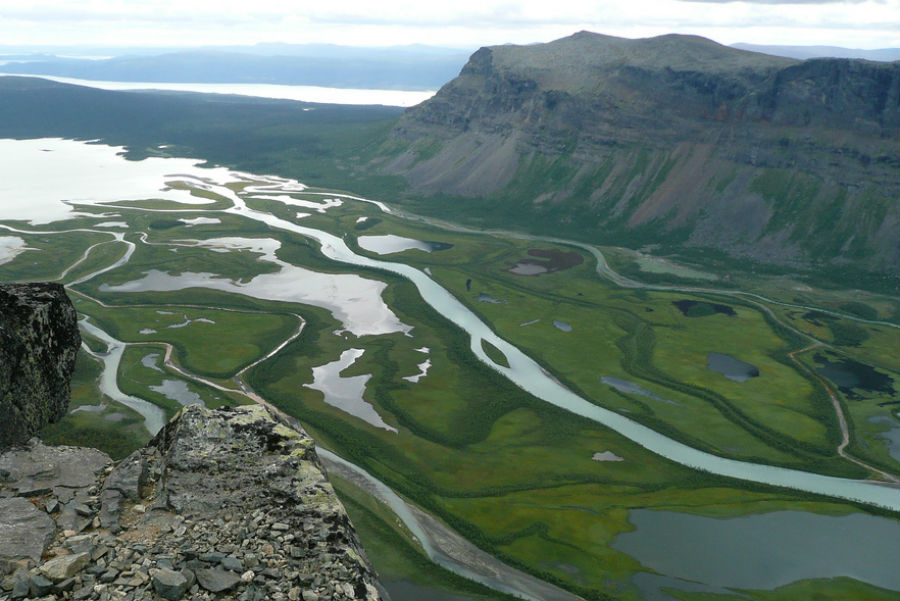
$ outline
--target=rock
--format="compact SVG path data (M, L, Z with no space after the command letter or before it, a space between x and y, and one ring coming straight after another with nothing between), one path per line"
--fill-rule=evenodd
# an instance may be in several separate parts
M51 592L53 588L53 581L40 574L38 574L31 577L29 584L30 584L30 595L33 597L41 597Z
M0 453L0 469L7 471L9 475L5 482L0 483L0 491L7 489L12 490L16 495L24 496L31 490L51 490L63 502L68 503L73 497L74 489L86 489L96 483L98 474L112 462L108 455L98 450L90 448L62 446L56 447L48 446L36 439L32 439L25 446L15 447Z
M81 342L77 326L77 314L60 283L0 284L0 448L24 442L49 423L57 422L67 412L70 393L70 379Z
M19 599L27 597L30 593L31 589L30 584L30 579L24 576L23 578L16 580L10 594L12 599Z
M171 601L178 601L187 591L191 585L190 580L182 573L166 568L150 569L150 576L154 590L162 597Z
M374 577L344 509L324 475L312 441L297 425L257 406L212 411L196 405L183 410L148 446L115 467L102 452L68 447L49 447L35 440L0 454L0 548L5 552L27 542L32 545L15 557L0 561L0 599L56 595L56 599L81 599L137 601L153 598L227 598L254 601L310 598L303 588L320 598L348 598L348 590L369 601L379 601ZM38 506L56 498L60 508L50 516ZM50 549L52 559L41 562L55 531L61 534ZM32 502L17 495L34 490L45 491ZM20 542L9 544L17 527L21 530Z
M201 569L196 571L197 580L202 587L210 592L217 593L229 590L236 586L240 581L240 577L232 572L225 571L220 569Z
M46 577L55 582L59 582L72 577L88 565L91 556L87 553L76 553L78 554L66 555L52 559L40 566L40 572Z
M371 167L380 174L405 177L409 192L418 197L462 196L472 198L469 206L516 209L520 225L555 235L592 236L595 242L612 235L626 237L645 227L660 227L654 238L787 266L849 266L895 279L900 261L896 240L900 239L900 164L896 151L900 120L900 68L897 63L826 59L802 61L743 52L694 36L670 35L634 40L581 32L546 44L489 46L475 52L456 78L442 87L432 98L404 112ZM794 185L833 189L826 199L812 194L799 199L789 186L760 193L756 183L774 171L789 173ZM831 217L826 205L838 215L855 215L852 224ZM561 177L540 178L550 163ZM521 200L523 182L541 179L528 187L526 203ZM808 225L819 222L832 224L822 230ZM427 158L418 150L428 144ZM684 176L692 168L703 171Z
M142 480L144 476L145 462L140 450L134 452L119 463L107 477L104 484L104 488L108 490L116 490L121 493L124 497L131 501L137 501L140 497L140 488Z
M56 528L52 519L28 500L19 497L0 499L0 557L12 559L21 558L29 558L35 561L39 561L42 554L47 548L53 538Z

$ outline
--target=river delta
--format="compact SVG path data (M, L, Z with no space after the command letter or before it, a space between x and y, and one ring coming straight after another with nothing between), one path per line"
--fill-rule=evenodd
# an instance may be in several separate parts
M0 186L0 277L6 280L49 278L65 282L80 314L85 346L74 381L72 414L44 435L64 443L109 432L119 454L142 443L184 404L202 402L211 406L261 401L300 420L318 442L366 542L380 548L395 540L440 566L409 569L380 560L399 593L427 583L462 598L681 598L733 588L771 590L799 583L828 596L831 577L849 577L860 592L887 600L900 588L892 570L900 559L900 491L897 487L898 372L889 358L898 345L898 328L883 320L857 320L829 306L801 308L829 311L868 333L860 348L841 346L789 301L708 288L711 278L699 278L695 289L646 286L614 273L597 247L410 219L386 204L306 187L292 180L201 168L187 158L127 161L112 147L64 140L0 140L0 153L17 161ZM721 549L741 543L751 558L779 545L804 561L776 570L704 573L708 558L696 545L710 539L707 530L721 532ZM787 546L774 542L808 520L822 540L793 539ZM842 556L820 552L828 540L862 562L841 570ZM663 531L682 547L662 557L652 554ZM723 553L719 559L741 564L747 557Z

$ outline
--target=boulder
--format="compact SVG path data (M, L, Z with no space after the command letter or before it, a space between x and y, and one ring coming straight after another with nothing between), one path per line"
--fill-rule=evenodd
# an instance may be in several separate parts
M39 561L43 553L53 538L55 531L55 525L52 519L44 512L40 510L33 504L23 497L0 499L0 557L12 559L23 558L29 558L35 561Z
M0 285L0 448L27 441L35 433L48 424L58 421L67 412L70 396L70 379L81 342L75 310L62 285L47 283Z

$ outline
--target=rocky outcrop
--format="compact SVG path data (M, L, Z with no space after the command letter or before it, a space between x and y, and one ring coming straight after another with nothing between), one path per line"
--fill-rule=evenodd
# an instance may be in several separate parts
M61 285L48 283L0 285L0 449L13 443L26 441L41 428L60 419L67 411L70 395L69 382L81 342L77 326L76 312Z
M117 464L97 450L68 447L46 447L36 440L0 455L0 599L238 599L242 601L281 599L292 601L379 599L375 579L346 514L321 468L311 437L258 406L213 410L194 405L185 409L145 447Z
M458 76L427 101L405 112L372 168L383 173L405 177L412 197L451 195L459 204L441 213L433 202L425 206L450 217L467 212L507 221L538 231L635 246L660 243L715 247L735 255L795 266L853 265L867 271L882 271L896 276L900 260L897 241L900 236L900 161L895 154L900 127L900 64L837 59L796 60L736 50L699 37L671 35L635 41L583 32L545 45L487 47L476 52Z

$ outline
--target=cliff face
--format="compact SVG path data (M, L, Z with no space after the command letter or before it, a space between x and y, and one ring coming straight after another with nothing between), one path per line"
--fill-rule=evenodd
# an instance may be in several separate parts
M863 270L896 273L899 264L900 212L895 201L900 193L900 163L896 151L900 122L900 64L822 58L805 62L735 50L701 38L673 35L643 40L627 40L583 32L545 45L485 47L475 53L458 77L443 87L434 98L405 112L374 168L405 177L414 196L446 195L484 200L484 208L548 231L571 232L603 242L613 236L639 244L661 241L720 248L734 255L799 266L851 263Z
M0 448L26 440L41 428L60 419L67 411L70 395L69 382L81 342L78 331L76 313L62 286L57 284L36 283L0 285Z
M309 436L284 424L259 405L219 411L192 406L185 409L144 448L115 465L99 450L69 447L47 447L36 441L0 454L0 599L52 596L57 599L234 599L260 601L265 599L320 600L379 599L375 579L346 514L324 474Z

